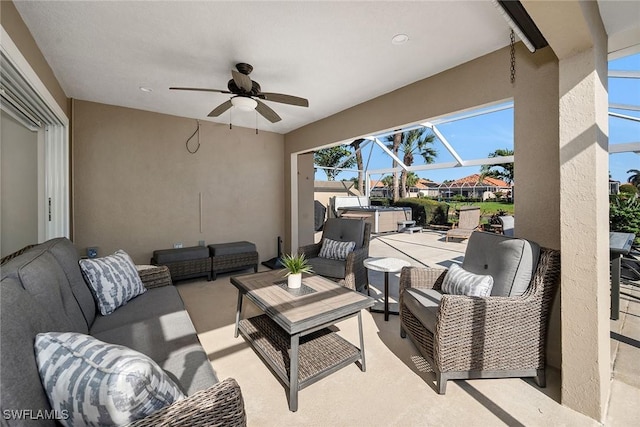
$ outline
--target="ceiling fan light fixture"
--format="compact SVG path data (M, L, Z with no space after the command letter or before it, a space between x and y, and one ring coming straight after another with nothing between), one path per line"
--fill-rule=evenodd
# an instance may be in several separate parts
M253 111L257 106L257 101L251 98L242 96L238 96L231 99L231 102L233 106L238 108L243 111Z

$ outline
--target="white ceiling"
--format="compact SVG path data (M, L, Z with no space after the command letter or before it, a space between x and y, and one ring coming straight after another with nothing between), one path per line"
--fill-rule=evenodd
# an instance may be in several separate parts
M259 82L264 92L277 92L308 98L309 108L267 102L283 119L274 125L258 116L258 129L285 133L385 93L458 65L507 45L509 40L509 27L490 1L397 1L377 2L241 1L168 2L54 1L13 1L68 97L211 121L206 115L216 106L230 98L226 94L168 91L169 86L203 87L225 89L235 62L247 62L255 66L251 78ZM256 127L256 114L232 110L232 122L235 126ZM409 42L395 46L390 40L397 33L408 34ZM230 111L213 121L229 123ZM140 86L154 89L150 94L140 91Z

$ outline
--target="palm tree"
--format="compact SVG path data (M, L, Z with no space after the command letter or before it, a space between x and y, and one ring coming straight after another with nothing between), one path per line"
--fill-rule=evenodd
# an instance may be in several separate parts
M348 168L354 166L356 160L351 156L351 152L343 146L337 146L319 150L314 153L314 161L315 165L331 168ZM333 169L323 169L326 174L329 181L334 181L336 177L341 171Z
M360 193L364 195L365 194L364 183L364 175L363 170L364 168L362 155L361 150L361 144L366 140L362 139L358 139L353 141L350 145L353 150L354 150L357 168L358 170L357 184L357 188Z
M635 186L640 190L640 170L636 169L631 169L626 172L631 174L628 179L629 183Z
M387 146L397 158L399 150L402 141L402 134L398 131L392 136L388 136L387 141L392 143ZM397 201L399 198L399 186L398 173L393 171L393 202ZM395 169L398 165L395 159L392 162L392 167Z
M514 162L496 165L482 165L480 178L491 177L501 179L510 184L514 181ZM488 157L493 158L497 157L512 156L514 155L514 150L508 149L498 149L491 153L490 153Z
M427 128L420 128L393 135L393 145L387 145L392 151L396 145L397 139L399 139L398 147L393 153L397 155L400 150L403 154L403 161L406 166L411 166L415 159L415 154L422 156L426 164L433 163L437 155L437 151L431 146L435 139L435 135ZM406 197L407 191L407 171L401 172L401 181L398 185L402 193L399 197ZM391 143L391 136L386 139ZM398 165L394 160L394 168ZM394 186L394 196L396 195Z
M411 187L415 187L418 182L420 178L415 172L410 171L406 173L405 181L406 187L402 188L403 191L405 195L404 197L410 193L410 189Z
M416 129L403 133L401 149L403 153L403 161L406 166L411 166L414 161L414 153L416 153L423 157L425 164L429 164L433 163L437 155L437 151L429 145L435 141L435 135L427 128ZM407 181L409 172L403 171L401 176L402 186L402 193L401 197L406 197L407 193L408 185Z

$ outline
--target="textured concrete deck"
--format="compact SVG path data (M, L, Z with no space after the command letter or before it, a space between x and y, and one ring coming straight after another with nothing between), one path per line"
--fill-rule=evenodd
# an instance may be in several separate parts
M229 282L230 274L223 274L214 282L199 280L181 283L178 287L214 368L219 378L234 377L241 384L250 426L489 426L498 425L521 426L596 426L601 424L560 404L560 372L552 368L548 369L548 383L545 389L538 388L532 381L519 379L457 380L449 382L446 396L438 395L435 390L434 376L409 339L400 339L398 316L391 316L388 322L384 321L383 314L363 312L363 324L368 371L363 373L355 365L347 367L299 392L299 411L289 412L284 388L241 338L233 339L233 325L237 292ZM611 323L612 381L609 409L604 426L637 426L640 401L640 288L623 283L620 320ZM467 242L444 242L443 234L432 232L409 234L385 234L372 238L370 256L388 256L405 259L414 265L447 266L452 262L461 262ZM352 342L357 342L358 332L357 321L350 319L337 324L341 335ZM382 274L372 274L370 278L374 295L383 282ZM391 297L397 299L397 278L391 278ZM246 303L244 316L253 315L256 311Z

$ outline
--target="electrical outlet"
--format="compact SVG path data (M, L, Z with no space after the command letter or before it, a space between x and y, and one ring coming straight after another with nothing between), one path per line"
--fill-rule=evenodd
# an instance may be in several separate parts
M203 240L199 240L198 245L204 247L205 245L205 241Z
M183 246L184 245L180 242L176 243L174 243L173 247L176 248L182 248Z

